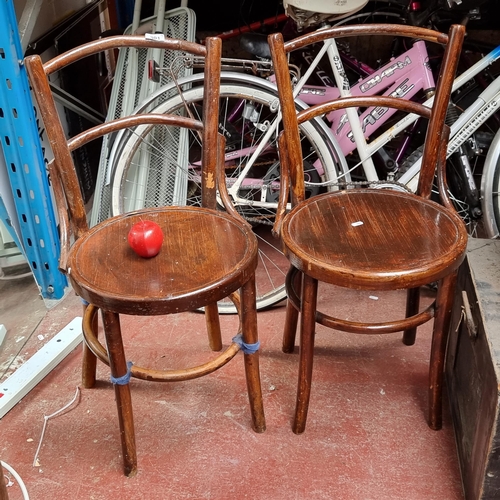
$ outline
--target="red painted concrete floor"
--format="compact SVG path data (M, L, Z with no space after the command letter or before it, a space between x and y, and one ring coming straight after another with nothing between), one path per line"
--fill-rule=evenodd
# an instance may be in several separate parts
M241 354L215 374L193 381L165 385L132 380L139 471L135 478L124 478L114 396L107 367L98 365L98 385L93 389L82 389L76 403L62 415L49 419L36 467L32 466L45 416L57 411L71 400L80 384L81 348L75 350L0 421L0 458L20 474L32 499L207 499L346 499L351 500L404 499L462 499L462 489L451 420L445 399L444 428L436 433L426 425L427 392L426 388L430 333L429 325L420 328L416 346L403 346L399 334L365 337L332 332L318 326L313 386L308 423L304 435L294 435L290 429L295 400L298 355L281 353L281 333L285 308L279 307L259 314L261 346L261 375L267 423L266 433L256 435L251 429ZM138 364L169 368L195 363L210 356L201 315L194 313L165 318L127 318L124 325L128 358ZM336 291L323 291L320 299L334 304L341 314L384 319L405 303L401 293L379 295L376 301L366 293L344 294ZM71 293L61 303L47 312L11 366L18 366L81 312L80 300ZM236 318L223 318L226 345L235 333ZM11 500L23 498L17 483L7 489Z

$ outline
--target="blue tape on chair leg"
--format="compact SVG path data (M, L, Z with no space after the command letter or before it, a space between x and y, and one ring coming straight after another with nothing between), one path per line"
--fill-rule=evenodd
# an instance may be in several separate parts
M242 335L241 333L233 337L232 341L238 344L245 355L246 354L253 354L259 350L260 346L260 340L256 343L252 344L248 344L243 341Z
M83 305L88 306L89 304L90 303L85 300L86 299L81 298L81 301Z
M127 372L125 375L116 378L111 375L110 378L112 383L116 385L125 385L129 383L131 376L131 368L133 364L133 362L128 360L127 365Z

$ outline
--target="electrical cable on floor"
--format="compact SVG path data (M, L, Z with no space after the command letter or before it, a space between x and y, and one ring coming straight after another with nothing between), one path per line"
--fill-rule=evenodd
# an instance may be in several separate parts
M21 489L23 496L24 500L29 500L29 495L25 485L23 481L19 475L11 466L6 463L2 461L0 461L1 466L6 470L12 474L17 481ZM1 478L2 481L5 478Z
M44 424L42 430L38 447L35 454L32 467L36 467L40 466L38 461L38 457L41 447L48 420L51 418L56 416L64 411L72 405L76 401L78 397L81 389L77 386L76 391L74 398L70 402L60 409L50 415L44 417Z

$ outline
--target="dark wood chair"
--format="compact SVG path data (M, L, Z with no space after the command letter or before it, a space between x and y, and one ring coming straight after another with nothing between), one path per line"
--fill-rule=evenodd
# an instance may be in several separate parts
M83 386L94 386L96 373L96 357L109 365L114 386L120 426L125 475L132 476L138 470L129 380L131 376L146 380L171 382L191 379L211 373L224 365L243 349L253 428L257 433L266 430L260 383L254 273L257 263L257 242L250 226L228 206L226 211L217 210L217 190L224 192L225 184L217 186L218 159L224 156L224 140L218 133L218 119L221 43L218 38L208 38L205 46L172 39L154 41L141 36L115 36L86 44L59 56L44 64L37 55L26 58L25 63L54 156L49 165L57 205L62 237L60 265L78 295L88 303L84 314L83 329L85 340L83 370ZM70 139L66 139L49 85L49 76L79 59L104 51L121 47L154 48L179 51L205 57L205 92L203 122L180 116L145 114L121 118L94 127ZM174 206L135 211L111 218L89 229L76 171L72 158L72 152L95 138L126 128L146 127L158 125L190 128L201 133L202 153L202 207ZM223 347L217 305L217 301L232 296L240 311L240 330L228 347L214 359L195 367L165 371L155 370L133 365L127 360L120 325L120 315L165 315L204 308L210 348L220 352ZM165 236L160 252L153 258L141 258L128 246L127 237L131 225L142 220L152 220L160 226ZM97 338L97 310L101 310L106 349Z
M300 352L298 389L293 431L298 434L305 430L311 387L315 326L316 322L328 327L353 333L378 334L403 331L403 342L408 346L415 342L416 327L434 318L429 377L429 426L433 429L441 429L443 368L457 270L464 257L467 240L465 225L453 209L447 194L445 173L446 149L449 130L444 120L464 33L463 26L452 26L448 35L421 28L384 25L365 25L321 30L284 43L281 34L269 35L283 118L283 130L280 139L282 193L275 231L280 234L283 247L291 265L287 278L288 297L283 342L283 352L293 352L298 319L300 311ZM369 106L392 107L428 118L427 131L417 194L397 190L351 187L305 199L301 149L297 124L337 109ZM331 37L341 37L364 34L383 34L416 38L444 44L445 50L432 109L402 99L377 97L343 98L307 109L296 114L287 57L290 52ZM318 281L358 290L407 290L406 314L404 318L374 324L349 321L333 317L317 310ZM438 283L437 297L433 305L419 313L419 288L434 282ZM436 169L439 175L442 205L430 200ZM286 196L290 192L292 209L285 216Z

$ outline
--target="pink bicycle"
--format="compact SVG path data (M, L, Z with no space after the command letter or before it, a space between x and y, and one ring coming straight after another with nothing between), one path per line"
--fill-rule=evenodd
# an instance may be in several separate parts
M226 175L228 189L235 206L252 225L260 241L260 262L257 274L259 308L265 308L284 299L283 283L288 264L270 234L279 190L279 152L275 144L280 128L279 106L269 61L227 60L221 83L220 129L227 138ZM419 125L415 117L398 118L391 109L372 108L364 110L334 113L304 125L301 130L308 189L311 195L324 190L343 189L356 181L382 188L414 189L420 166L418 147L421 143ZM116 139L110 152L111 170L112 211L116 214L130 209L157 204L197 204L199 200L199 139L195 134L180 139L181 148L168 148L169 137L178 132L155 127L129 131ZM296 108L300 109L340 95L392 95L407 99L431 99L434 81L425 42L419 41L404 50L376 71L342 52L342 45L333 41L318 47L317 53L303 55L308 61L307 69L303 74L291 64L291 76L295 83ZM498 180L500 149L485 164L482 179L490 179L480 197L469 160L471 151L480 151L476 132L495 112L500 101L500 79L494 79L463 113L451 105L450 116L453 120L449 152L450 158L458 156L459 161L452 194L458 209L474 234L478 219L486 222L488 236L494 235L498 209L494 185ZM176 112L199 116L203 99L202 74L196 73L161 88L139 106L136 111ZM454 90L458 93L500 57L499 47L473 65L455 80ZM312 76L326 80L333 79L337 86L310 84ZM178 59L193 67L203 63L180 55ZM347 75L357 68L357 80L352 85ZM219 306L227 312L235 312L230 303ZM170 186L169 178L173 178L175 187L162 190L162 186ZM265 47L258 46L256 51L265 55ZM146 165L140 159L144 154L149 158Z

